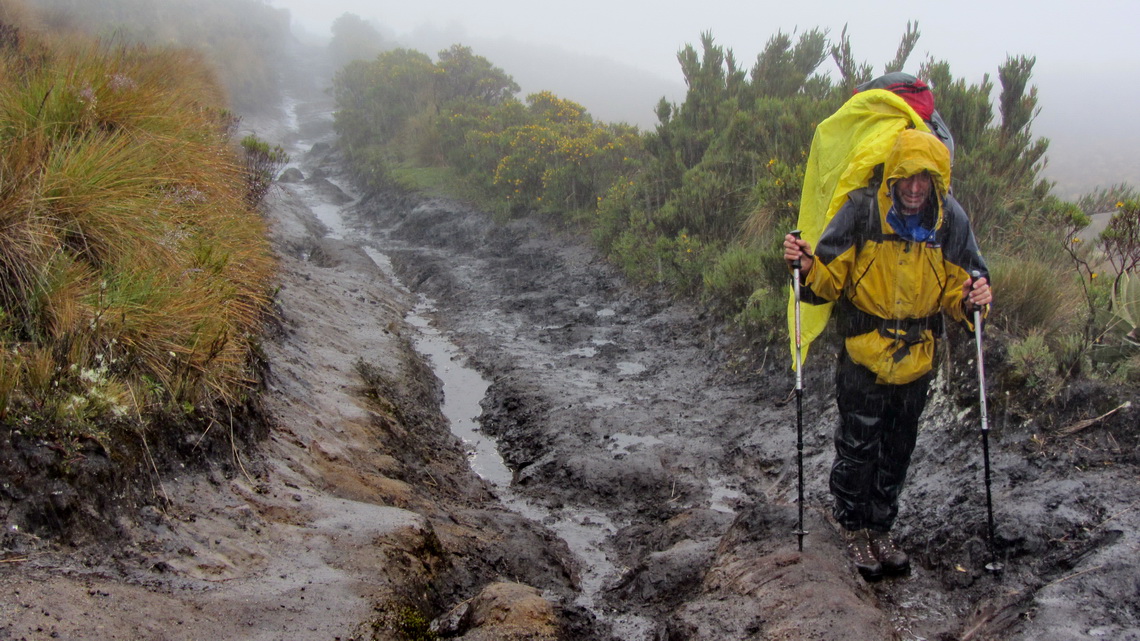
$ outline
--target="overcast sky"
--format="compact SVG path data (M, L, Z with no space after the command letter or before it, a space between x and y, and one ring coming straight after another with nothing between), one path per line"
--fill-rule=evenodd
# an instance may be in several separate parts
M289 9L295 22L314 34L328 35L330 22L347 11L369 19L398 35L409 36L425 29L448 32L456 40L506 39L617 59L666 80L682 81L675 53L687 43L698 44L701 31L711 31L719 45L732 49L741 63L749 67L768 39L779 30L789 32L817 27L828 29L834 41L846 24L857 60L874 64L876 74L893 56L908 20L917 20L922 35L906 69L912 73L928 55L949 62L953 75L977 83L986 72L996 81L997 67L1010 55L1036 56L1034 76L1043 110L1033 132L1053 139L1050 156L1054 163L1080 142L1117 142L1121 133L1103 125L1120 118L1120 127L1132 134L1140 67L1137 48L1140 2L1133 0L1019 0L969 0L930 2L883 0L787 0L783 2L711 0L581 0L553 3L517 0L266 0L270 5ZM1087 96L1106 113L1090 120L1075 105L1072 96ZM1120 161L1099 171L1117 172ZM1130 181L1140 168L1128 167ZM1077 120L1096 124L1083 127ZM1140 165L1140 152L1132 157Z

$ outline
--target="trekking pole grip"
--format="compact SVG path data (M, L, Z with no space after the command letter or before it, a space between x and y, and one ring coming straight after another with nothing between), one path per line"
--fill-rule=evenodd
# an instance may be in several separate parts
M968 309L972 310L975 316L975 319L979 319L981 310L984 306L977 305L968 300L969 296L967 293ZM971 278L971 291L975 285L978 279L982 277L982 273L978 270L970 270L969 274Z
M802 230L798 229L794 229L788 233L798 240L800 240L802 236ZM798 258L792 262L792 268L796 270L801 269L801 260Z

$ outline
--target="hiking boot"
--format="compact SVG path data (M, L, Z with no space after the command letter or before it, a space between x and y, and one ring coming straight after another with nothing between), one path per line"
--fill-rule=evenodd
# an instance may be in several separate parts
M870 543L874 556L878 559L884 572L891 574L899 574L907 572L910 568L908 555L896 545L887 532L868 531Z
M858 571L866 581L875 581L882 577L884 567L875 555L871 545L869 530L862 530L843 530L843 536L849 555Z

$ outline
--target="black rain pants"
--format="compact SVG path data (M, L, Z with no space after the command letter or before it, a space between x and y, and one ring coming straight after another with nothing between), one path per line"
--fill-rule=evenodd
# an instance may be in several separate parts
M835 501L833 514L840 525L847 530L869 529L881 532L890 531L898 512L898 503L916 441L920 416L925 406L932 374L927 374L915 381L902 385L880 385L873 372L851 361L845 350L841 350L836 368L837 403L840 419L834 438L836 453L830 476L830 488Z

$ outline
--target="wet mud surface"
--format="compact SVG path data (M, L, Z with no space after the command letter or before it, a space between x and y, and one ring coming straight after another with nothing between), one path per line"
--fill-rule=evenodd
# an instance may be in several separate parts
M795 406L785 350L749 344L693 306L631 287L577 237L532 220L496 224L488 214L458 202L404 194L354 195L329 137L328 105L291 103L284 120L270 127L290 149L298 172L275 190L269 213L283 266L278 318L266 344L269 435L254 449L233 452L229 464L162 477L150 503L119 513L106 542L41 540L13 528L15 509L6 514L0 574L0 639L403 639L423 620L446 638L591 640L872 639L1140 639L1140 486L1136 404L1089 425L1075 423L1118 407L1129 397L1101 386L1064 390L1055 416L1032 412L1038 399L991 398L993 495L1001 576L991 575L976 400L968 337L956 337L955 359L928 406L895 534L915 566L909 575L867 585L848 564L829 512L826 482L835 417L825 348L817 348L805 382L806 535L803 553L796 546ZM477 417L477 435L496 443L507 468L482 479L468 465L477 448L451 432L445 412L450 368L476 369L487 392L458 413ZM428 329L452 343L440 361L424 355L422 337ZM999 344L992 350L995 372L1004 358Z
M553 609L551 598L574 599L572 554L539 524L503 507L470 466L441 409L441 383L415 348L418 331L404 319L416 303L415 296L390 278L340 223L339 209L355 200L308 163L305 151L330 134L328 104L293 104L293 127L268 124L292 149L306 180L275 187L266 206L281 263L277 308L262 344L267 365L263 400L268 432L259 442L222 437L224 448L211 459L161 475L141 475L129 506L118 494L96 502L101 488L57 484L84 518L40 526L25 516L51 507L53 487L18 495L5 478L0 498L0 639L265 640L401 639L426 632L426 621L456 608L443 629L455 634L525 628L537 640L550 630L589 627L588 617ZM37 453L12 436L0 448L5 465Z
M406 283L438 302L438 322L491 383L480 420L515 473L513 491L564 516L587 510L605 514L604 551L613 567L598 593L598 613L620 623L632 616L639 624L621 628L622 638L667 639L984 639L1140 638L1140 596L1136 411L1130 407L1085 430L1066 434L1063 426L1120 405L1128 397L1070 391L1063 416L1027 419L1006 399L991 400L992 481L996 529L994 556L989 549L972 340L957 332L954 368L945 371L929 404L895 534L915 565L909 575L867 585L847 565L830 512L826 483L835 415L828 358L816 354L807 382L805 453L807 535L802 555L796 548L795 408L787 400L793 384L784 352L759 353L693 307L634 289L576 238L530 220L496 224L484 213L447 199L378 197L357 210ZM1003 562L1004 573L986 571L992 561Z

